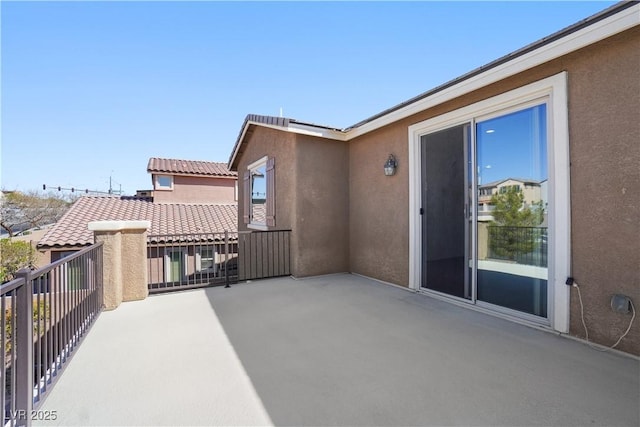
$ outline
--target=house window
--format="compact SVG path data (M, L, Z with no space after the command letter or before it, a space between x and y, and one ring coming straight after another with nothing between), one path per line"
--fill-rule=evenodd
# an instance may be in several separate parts
M521 192L521 189L519 185L507 185L502 187L501 187L499 191L500 194L504 194L510 192L510 191L517 192Z
M173 176L169 175L156 175L155 184L155 190L172 190L173 188Z
M165 280L168 282L180 282L185 278L186 274L185 267L186 263L185 261L187 256L183 249L184 248L169 248L165 254Z
M244 210L243 217L244 222L250 228L266 230L268 226L275 226L275 159L266 157L266 156L248 166L244 176L244 202L243 206Z
M198 271L214 270L215 266L215 251L214 247L201 247L199 250L199 260Z

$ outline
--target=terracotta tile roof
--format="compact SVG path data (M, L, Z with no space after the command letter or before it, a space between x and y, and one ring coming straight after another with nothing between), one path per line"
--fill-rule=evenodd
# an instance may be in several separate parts
M226 163L174 159L154 158L150 158L147 169L151 173L160 173L203 176L224 177L237 177L237 173L229 170Z
M155 204L151 202L142 200L125 200L115 197L84 196L78 199L59 221L54 225L38 243L38 247L86 246L93 243L93 233L89 231L87 225L90 221L109 220L151 220L151 227L148 231L149 241L158 241L153 235L177 235L229 231L234 238L237 230L237 204ZM207 236L203 234L202 239L212 239L211 235Z

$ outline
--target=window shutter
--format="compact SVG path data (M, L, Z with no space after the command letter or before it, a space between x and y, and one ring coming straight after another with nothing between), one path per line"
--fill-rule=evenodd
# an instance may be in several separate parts
M251 172L248 170L244 172L243 185L243 223L247 225L250 221L251 199Z
M266 171L267 195L266 205L266 226L275 226L275 214L276 216L275 205L276 194L275 187L275 158L270 158L267 160Z

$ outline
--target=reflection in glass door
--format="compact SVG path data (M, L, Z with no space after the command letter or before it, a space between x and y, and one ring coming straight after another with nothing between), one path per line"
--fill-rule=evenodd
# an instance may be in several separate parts
M478 177L477 232L477 300L545 318L547 318L547 246L548 242L547 225L547 167L546 104L537 106L476 123L476 148Z
M477 120L420 136L421 170L422 275L421 288L465 299L498 310L512 310L524 317L531 315L541 318L548 318L547 220L548 196L546 103L499 116Z

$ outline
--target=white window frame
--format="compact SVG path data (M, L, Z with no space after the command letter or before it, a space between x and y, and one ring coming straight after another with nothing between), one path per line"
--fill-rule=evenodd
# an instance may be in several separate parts
M216 249L214 245L209 246L201 246L197 247L196 254L196 262L197 272L211 272L216 273L216 257L217 253ZM212 267L203 268L202 263L203 259L208 259L210 257L204 258L202 256L203 249L209 250L213 251L211 259L213 263Z
M154 190L161 191L172 191L174 187L174 179L173 175L172 175L159 174L154 176ZM168 186L164 186L160 185L160 178L163 178L166 177L170 179L170 185Z
M549 251L548 290L550 294L548 314L551 328L562 333L568 333L569 329L570 299L570 290L565 282L571 271L570 176L567 79L567 72L562 72L552 76L413 125L408 128L409 164L409 287L420 292L422 250L421 246L422 224L419 212L421 197L420 175L421 171L420 144L420 137L426 133L472 121L479 118L502 115L504 111L540 101L546 102L549 119L547 123L549 187L548 197L552 208L548 213L549 231Z
M180 282L188 275L188 251L183 247L171 247L166 250L164 255L165 275L165 282L171 282L171 272L172 274L171 265L171 259L170 252L179 252L181 255L181 263Z
M265 199L265 218L264 222L254 222L251 192L253 191L252 184L250 184L249 205L249 222L247 225L248 228L263 231L267 231L268 229L266 218L266 200L273 195L268 194L268 186L269 185L265 185L265 191L267 193ZM265 184L266 184L266 169L268 158L268 156L265 156L252 163L247 166L247 170L251 173L255 170L263 166L265 167Z

